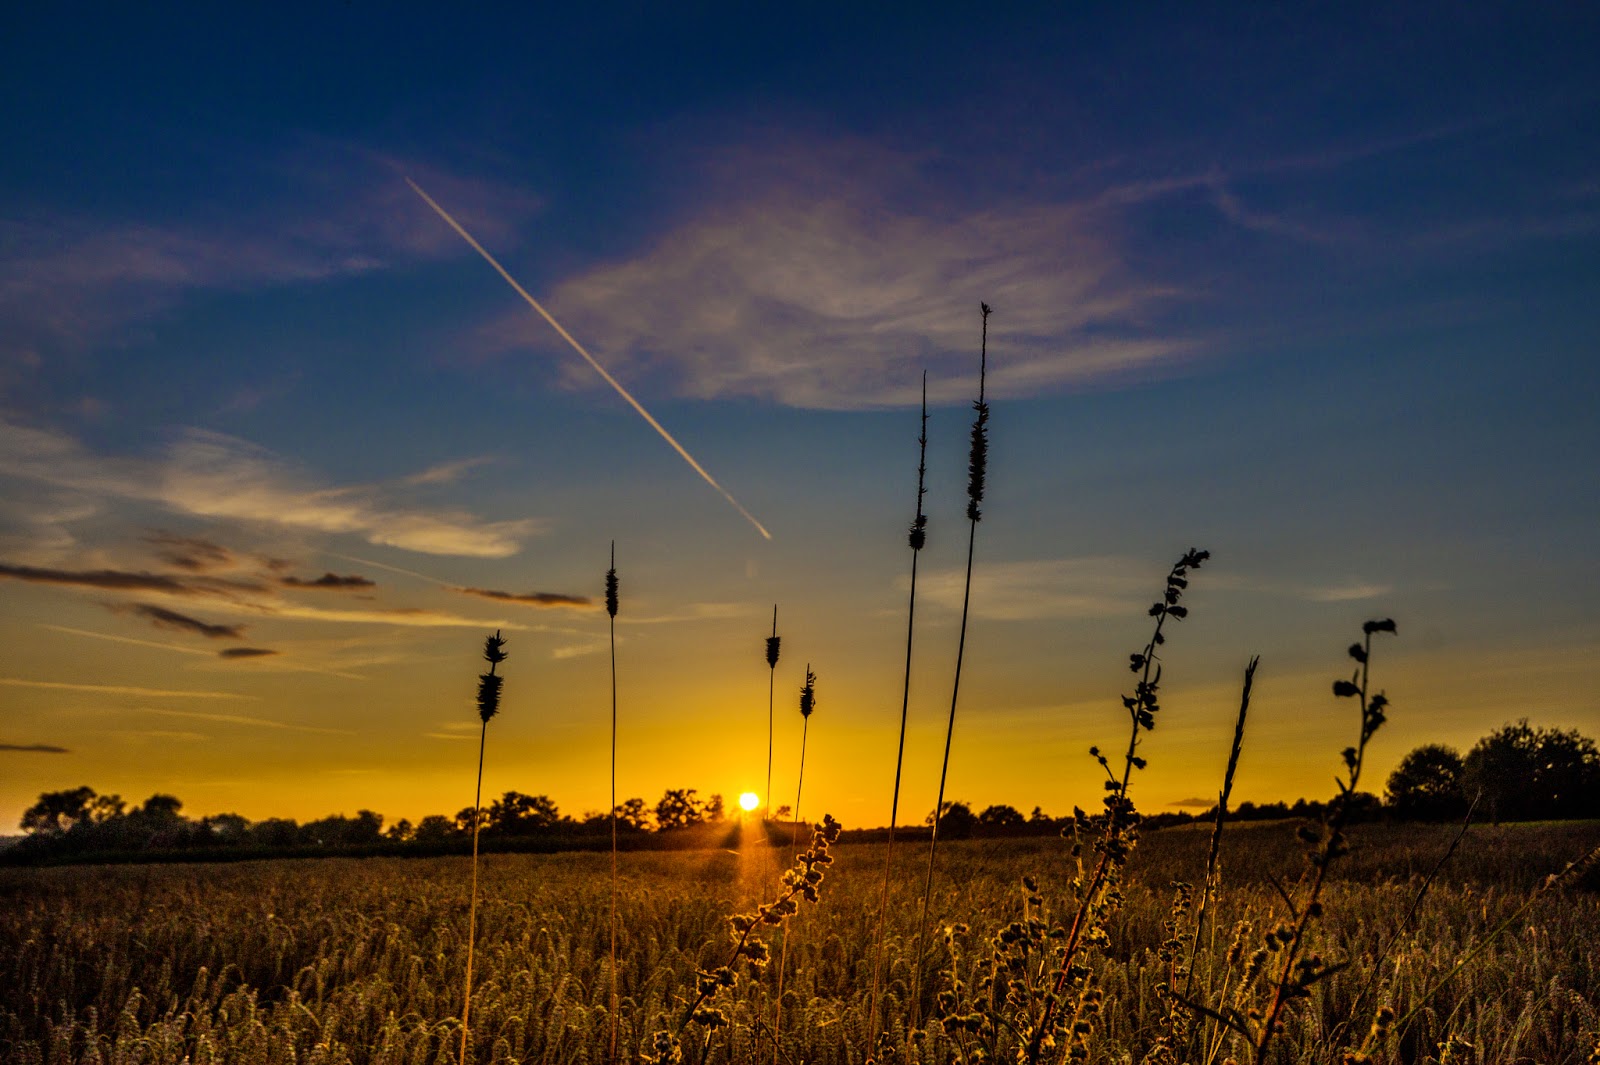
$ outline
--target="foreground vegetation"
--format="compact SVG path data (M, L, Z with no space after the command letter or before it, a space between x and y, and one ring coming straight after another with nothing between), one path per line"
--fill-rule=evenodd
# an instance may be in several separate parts
M456 1062L468 901L462 857L0 870L0 1060L19 1063ZM1570 859L1600 843L1600 823L1473 827L1405 927L1407 909L1456 830L1439 826L1362 826L1349 830L1354 850L1333 868L1311 947L1349 966L1315 985L1274 1046L1275 1061L1337 1061L1327 1048L1335 1028L1352 1020L1364 1031L1382 1005L1402 1016ZM602 1062L608 1060L609 855L491 855L482 862L471 1032L476 1062ZM1435 993L1394 1039L1394 1061L1584 1063L1600 1037L1600 884L1592 872L1538 898L1520 920ZM910 847L895 853L880 1011L886 1061L964 1061L974 1045L940 1016L939 1000L987 949L988 938L1023 917L1023 875L1035 878L1044 910L1065 908L1078 865L1061 839L949 841L931 908L936 927L918 1002L910 1000L924 855ZM753 839L737 850L626 853L620 857L619 1058L639 1061L696 996L696 972L721 966L729 953L728 916L771 897L773 853ZM846 1063L864 1060L882 846L838 845L821 901L790 919L781 1060ZM1088 1061L1144 1061L1170 1008L1159 992L1174 880L1200 882L1207 859L1207 832L1179 827L1147 833L1130 857L1123 896L1094 969L1104 997ZM1259 922L1279 900L1271 878L1293 881L1305 863L1293 824L1235 826L1222 841L1223 888L1197 968L1223 965L1239 921ZM732 1022L705 1045L706 1062L770 1061L771 972L718 991L716 1003ZM691 1061L703 1044L686 1042Z

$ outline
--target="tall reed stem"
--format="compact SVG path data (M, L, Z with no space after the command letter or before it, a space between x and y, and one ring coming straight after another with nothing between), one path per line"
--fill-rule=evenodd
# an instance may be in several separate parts
M912 552L904 680L896 765L884 865L884 877L878 917L871 995L869 1001L869 1042L867 1048L867 1060L874 1060L879 1035L878 1010L882 973L884 936L902 775L905 737L907 725L912 662L918 560L926 539L927 518L923 511L925 490L927 423L926 372L924 370L922 386L921 427L919 438L919 461L915 517L907 536Z
M798 860L798 827L800 823L801 799L809 718L815 707L815 677L808 663L806 669L806 682L800 697L800 709L803 719L802 741L792 830L791 835L792 861ZM776 984L776 996L773 1031L774 1045L774 1065L778 1062L781 1051L781 1031L782 1001L787 951L788 925L786 920L779 959Z
M956 664L938 794L934 810L924 897L922 901L915 957L915 972L912 1011L914 1020L921 1017L921 980L928 915L934 877L938 836L943 806L964 655L964 646L968 620L976 528L981 516L980 505L983 499L986 477L988 408L985 401L987 321L992 309L985 303L980 303L982 319L979 397L974 404L975 418L971 432L967 515L969 519L969 539Z
M478 896L478 841L481 818L481 786L486 740L487 723L498 711L502 679L495 671L498 664L505 660L504 641L497 630L494 636L486 638L483 656L490 664L489 672L480 675L477 700L481 722L479 758L473 812L473 838L471 894L469 906L469 925L462 1020L461 1065L468 1065L469 1024L475 937L475 915Z
M617 576L615 564L615 540L611 542L610 563L605 582L605 596L609 627L611 702L610 800L611 806L611 897L609 935L610 967L609 1032L610 1061L614 1064L617 1059L617 1013L619 1005L616 944L618 881L618 825L616 792L617 712L617 685L615 623L619 605Z

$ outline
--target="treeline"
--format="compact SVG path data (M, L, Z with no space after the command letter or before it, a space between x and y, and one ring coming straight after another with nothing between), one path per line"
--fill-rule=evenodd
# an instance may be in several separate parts
M281 817L253 822L232 812L188 819L178 798L160 793L131 808L118 795L101 795L88 786L45 794L25 812L20 826L29 836L0 855L8 863L124 856L271 856L301 853L450 853L470 844L474 808L386 825L383 815L367 810L300 823ZM1476 820L1552 820L1600 817L1600 747L1576 731L1534 727L1524 719L1483 737L1464 757L1446 745L1428 744L1409 752L1389 778L1384 798L1360 791L1349 798L1348 821L1461 819L1476 799ZM478 811L480 834L488 849L572 849L609 845L612 820L610 813L590 812L576 818L562 814L550 797L510 791ZM653 806L633 797L615 808L624 847L724 845L727 812L720 794L701 799L695 789L668 789ZM1027 816L1008 804L989 805L976 813L966 801L946 802L940 820L941 839L1054 834L1073 819L1052 817L1036 805ZM1241 803L1227 812L1230 820L1322 819L1326 804L1302 799L1291 803ZM1151 828L1214 820L1215 808L1201 812L1157 813L1142 821ZM766 829L776 838L789 839L788 806L782 806ZM882 829L846 833L861 841L880 837Z
M45 793L24 814L19 826L29 835L3 854L7 862L155 854L223 857L231 853L250 856L351 851L378 853L446 853L471 842L474 808L468 806L452 816L432 814L414 823L404 818L386 826L383 815L363 808L353 816L334 815L303 823L283 817L252 821L234 812L189 819L177 797L160 793L131 808L120 796L84 787ZM550 797L510 791L477 811L481 838L494 850L494 844L543 841L569 848L611 839L612 815L594 811L577 818L562 814ZM618 831L627 837L687 835L689 830L712 828L726 821L726 809L720 794L701 799L696 789L668 789L653 807L637 797L618 805L615 811Z

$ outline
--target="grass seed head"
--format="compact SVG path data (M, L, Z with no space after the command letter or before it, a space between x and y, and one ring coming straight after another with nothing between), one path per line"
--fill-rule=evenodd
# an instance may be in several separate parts
M611 566L607 572L605 580L605 604L608 615L612 618L617 617L619 603L618 594L618 582L617 573L614 562L615 558L615 550L613 541L611 560Z
M490 663L490 670L479 677L477 704L479 716L485 724L498 713L503 678L495 673L496 666L505 660L507 656L504 650L505 640L497 629L494 635L486 638L483 658Z
M803 718L808 718L814 710L816 703L814 687L817 678L808 665L806 671L806 682L800 693L799 708Z

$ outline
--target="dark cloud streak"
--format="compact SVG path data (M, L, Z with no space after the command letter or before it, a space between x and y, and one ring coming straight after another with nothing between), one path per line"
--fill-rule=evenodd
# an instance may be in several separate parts
M280 654L280 652L270 649L251 647L225 648L218 652L218 656L227 659L243 659L273 656Z
M463 587L453 589L459 593L498 601L540 607L590 608L593 604L591 597L547 592L533 592L518 594L503 591Z
M18 744L0 743L0 751L30 753L67 754L72 753L69 749L57 746L44 744L18 745Z
M326 571L321 577L307 580L292 576L283 577L279 582L286 587L305 589L326 589L335 590L372 588L376 586L376 581L357 575L339 575Z
M244 625L234 625L212 624L162 607L146 604L132 604L131 611L149 620L157 627L191 632L212 639L242 639Z

